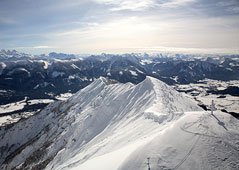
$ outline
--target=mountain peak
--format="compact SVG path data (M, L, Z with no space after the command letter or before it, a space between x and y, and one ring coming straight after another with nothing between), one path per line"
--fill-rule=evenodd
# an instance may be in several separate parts
M202 122L204 125L198 123L202 120L201 115L211 122L213 122L207 113L199 112L192 113L192 111L200 111L201 109L189 99L166 84L152 77L148 77L142 82L136 85L128 83L124 84L120 83L113 84L111 80L101 77L88 86L78 92L66 101L53 103L47 106L44 110L28 119L22 120L5 130L0 130L0 134L3 140L0 140L1 155L0 160L0 169L11 169L36 168L41 167L45 169L82 169L86 170L93 169L103 169L107 170L126 169L137 169L141 170L145 169L144 159L152 156L154 162L152 166L157 167L157 159L162 166L167 162L174 160L172 164L166 164L171 169L181 158L176 154L187 141L186 150L190 150L189 146L193 146L193 142L198 140L195 134L187 133L186 138L181 138L182 144L175 144L175 134L185 135L183 131L178 127L184 127L185 132L191 124L195 131L207 126L208 121ZM155 153L153 148L147 147L150 142L156 148L164 148ZM140 158L141 162L138 162L136 153L140 153ZM165 131L169 131L169 135L164 135ZM191 170L191 164L187 164ZM197 123L194 127L193 121ZM111 160L109 164L104 163ZM164 136L166 140L160 138ZM171 142L171 146L166 145ZM207 169L215 169L213 168L204 168ZM164 162L160 162L163 158Z

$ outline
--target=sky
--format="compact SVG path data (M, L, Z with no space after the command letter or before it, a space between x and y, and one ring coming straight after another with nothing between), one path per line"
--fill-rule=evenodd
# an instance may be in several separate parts
M34 54L48 53L53 51L58 52L77 54L118 53L144 52L153 53L172 51L176 52L209 53L216 53L239 54L239 0L0 0L0 49L15 49L19 51Z

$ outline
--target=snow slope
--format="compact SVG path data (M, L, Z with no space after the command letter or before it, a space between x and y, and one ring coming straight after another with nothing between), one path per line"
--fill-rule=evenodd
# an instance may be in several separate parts
M237 158L239 149L239 134L237 130L239 126L238 120L230 116L218 112L214 116L202 111L194 102L180 94L164 83L148 76L144 81L137 85L129 84L121 84L102 78L98 79L88 86L78 92L66 101L53 103L41 112L8 128L0 129L0 149L0 168L5 169L26 169L30 167L37 169L47 169L62 170L66 169L81 170L117 170L135 170L147 169L146 161L149 156L151 169L195 169L196 166L199 169L237 169L239 165Z
M221 169L219 170L228 169L235 170L239 168L239 138L237 129L239 128L238 120L224 113L216 112L213 117L210 113L202 112L187 112L184 116L169 127L165 129L163 133L159 133L149 142L133 152L124 162L118 170L134 169L141 170L146 169L146 158L150 158L150 166L152 170L169 169L179 169L183 170L202 169Z

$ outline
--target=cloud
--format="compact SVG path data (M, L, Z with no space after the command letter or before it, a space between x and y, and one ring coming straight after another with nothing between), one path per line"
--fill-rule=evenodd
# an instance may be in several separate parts
M56 47L44 46L35 46L31 48L40 49L50 48L54 48Z
M233 48L182 48L162 46L158 46L146 47L143 46L139 47L127 47L124 49L128 49L133 51L143 53L141 52L156 53L164 52L183 53L187 53L192 54L190 53L196 54L194 53L203 54L237 54L239 53L239 49Z
M11 18L7 17L0 17L0 24L9 25L15 25L19 23L19 22Z
M166 8L170 8L182 6L186 5L193 2L196 2L196 0L168 0L164 1L152 0L116 0L118 1L112 0L94 0L99 3L103 3L107 5L114 6L109 9L112 11L130 10L133 11L142 11L146 10L150 8L161 7Z
M118 1L112 0L95 0L96 2L105 4L111 6L110 10L113 11L129 10L134 11L142 11L147 9L156 5L156 1L154 0L116 0Z
M126 0L128 1L123 1L117 6L119 7L112 8L111 11L129 10L136 11L142 11L151 7L154 7L156 5L155 1L151 0Z
M115 51L121 51L122 47L130 47L134 46L149 47L156 47L163 46L177 48L223 48L238 47L238 40L239 36L238 31L239 23L237 22L238 0L214 0L210 1L206 0L66 0L51 0L53 1L43 0L36 3L30 0L26 0L30 4L15 0L12 2L6 1L9 5L3 8L1 0L0 1L0 27L0 42L6 46L11 43L15 46L26 46L27 49L38 51L48 51L52 50L70 52L81 52L85 53ZM14 26L15 21L21 22ZM4 10L1 11L1 5ZM39 10L35 10L37 6Z
M216 4L216 5L225 7L230 6L235 6L239 5L239 2L236 0L237 1L233 0L228 0L226 1L220 1L217 3Z
M44 45L45 46L41 45L43 46L30 46L16 47L13 48L17 49L54 49L59 47L48 46Z
M225 9L226 9L226 11L235 13L239 13L239 1L237 0L228 0L226 1L220 1L216 3L216 5Z
M159 4L159 6L164 7L173 8L182 6L187 5L190 3L196 2L196 0L171 0L169 1L163 2Z
M239 13L239 6L235 6L233 7L232 7L228 10L230 10L236 13Z
M229 17L225 18L225 17L198 18L192 17L178 17L178 13L175 17L160 16L156 15L150 16L127 16L115 19L113 18L104 23L90 24L82 28L59 32L56 34L47 36L53 40L50 44L76 52L89 53L100 52L120 52L130 50L133 52L134 49L130 49L125 47L149 47L147 48L142 48L142 51L159 51L159 48L154 48L159 46L168 47L161 50L187 51L184 49L189 48L189 51L198 52L220 52L224 51L227 52L234 49L238 47L238 42L239 35L235 35L236 31L235 20L237 18ZM139 48L135 48L136 51L140 51ZM217 49L222 48L222 51Z

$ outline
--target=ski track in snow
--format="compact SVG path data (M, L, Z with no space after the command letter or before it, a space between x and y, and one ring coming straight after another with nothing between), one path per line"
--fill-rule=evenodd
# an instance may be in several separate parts
M184 155L186 156L173 168L173 170L177 170L187 159L191 154L193 150L196 146L198 142L199 141L201 136L199 135L196 140L195 142L187 154L188 155Z

